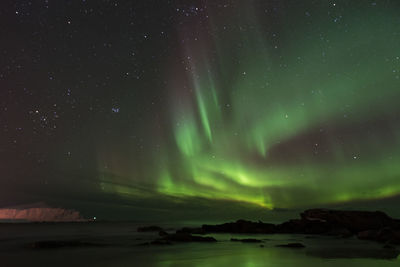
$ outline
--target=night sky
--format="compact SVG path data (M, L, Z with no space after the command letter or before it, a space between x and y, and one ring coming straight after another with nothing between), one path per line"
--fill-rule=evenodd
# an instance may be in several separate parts
M119 0L5 0L0 6L0 207L39 202L80 210L86 215L107 219L152 219L170 216L177 218L209 217L261 217L273 210L282 211L313 207L378 207L392 213L400 198L400 13L400 2L387 0L334 1L330 0L289 1L277 0L226 1Z

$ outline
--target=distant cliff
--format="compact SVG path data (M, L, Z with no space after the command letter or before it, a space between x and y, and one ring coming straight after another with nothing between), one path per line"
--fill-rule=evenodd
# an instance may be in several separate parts
M33 208L6 208L0 209L0 220L11 221L17 221L40 222L70 222L85 221L78 211L73 210L69 210L61 208L39 207Z

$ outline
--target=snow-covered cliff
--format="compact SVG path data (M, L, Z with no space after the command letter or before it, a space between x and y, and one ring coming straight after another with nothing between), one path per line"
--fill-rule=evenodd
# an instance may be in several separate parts
M43 222L66 222L85 221L78 211L73 210L69 210L61 208L39 207L32 208L6 208L0 209L0 220L15 221L20 221Z

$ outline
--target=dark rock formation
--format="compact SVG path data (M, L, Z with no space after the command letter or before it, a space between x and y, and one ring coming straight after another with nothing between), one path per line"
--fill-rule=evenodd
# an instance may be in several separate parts
M388 244L387 244L382 247L385 249L396 249L396 247L392 245Z
M310 234L323 234L328 232L332 230L332 227L329 223L320 221L303 219L294 219L296 220L291 220L287 222L285 222L276 226L276 231L279 233L289 233Z
M261 240L252 238L240 239L235 238L231 238L231 241L235 242L250 243L260 243L264 241Z
M145 226L143 227L138 227L137 230L139 232L157 232L164 231L163 228L162 228L158 226Z
M325 235L332 234L346 237L352 234L356 234L359 239L371 240L381 242L389 242L393 244L400 244L400 220L394 219L382 212L378 211L373 212L365 211L344 211L320 209L305 210L301 215L302 221L313 222L317 222L320 224L325 225L331 230L319 233Z
M400 220L396 220L390 217L384 213L379 211L372 212L368 211L342 211L338 210L316 209L311 209L303 212L301 215L302 220L313 221L317 221L321 223L328 223L338 228L346 228L352 232L355 233L368 230L378 230L387 227L396 228L400 228Z
M178 233L174 234L171 234L164 237L163 238L164 240L176 242L216 242L216 239L212 237L209 237L197 236L185 233Z
M301 243L290 243L286 244L276 245L276 247L294 248L306 248L304 247L306 246Z
M392 228L387 227L377 230L368 230L357 233L357 237L360 239L377 241L378 242L384 242L392 244L400 244L400 230L393 230Z
M200 228L183 228L179 230L174 234L169 234L162 230L159 226L139 227L137 231L158 231L163 240L171 242L215 242L216 240L211 237L204 237L192 235L193 234L220 233L241 233L264 234L277 234L281 233L290 234L327 235L342 237L348 237L354 235L361 239L383 242L389 244L400 244L400 221L392 218L382 212L329 210L325 209L311 209L303 212L300 219L295 219L276 225L268 223L258 222L254 222L243 220L216 225L204 225ZM262 242L261 240L255 239L231 239L231 241L249 242ZM280 246L288 247L304 247L299 243L291 243Z
M206 234L206 231L202 228L193 228L185 227L181 229L176 231L176 233L180 233L195 234L202 234L200 235Z
M340 258L349 259L358 259L362 258L377 259L396 259L399 255L399 251L395 249L383 249L361 248L352 248L344 247L346 248L341 248L319 249L307 251L306 254L309 256L328 259L336 259Z
M159 236L166 236L169 234L167 232L163 231L159 231Z
M202 228L205 232L226 233L261 233L268 234L275 233L276 231L275 225L273 224L258 222L254 222L243 220L239 220L235 222L234 222L217 225L203 225Z
M400 220L393 219L384 213L377 211L373 212L365 211L348 211L321 209L311 209L303 212L300 219L294 219L277 225L260 222L253 222L244 220L216 225L203 225L201 229L197 228L185 228L179 231L179 233L199 233L203 234L207 232L228 233L248 233L271 234L277 233L296 234L331 235L341 237L349 237L353 235L357 235L361 239L371 240L381 242L388 242L392 244L400 244Z

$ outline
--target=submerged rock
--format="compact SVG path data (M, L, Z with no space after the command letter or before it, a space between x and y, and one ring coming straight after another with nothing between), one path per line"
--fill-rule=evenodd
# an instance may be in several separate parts
M306 248L304 247L306 246L301 243L290 243L286 244L276 245L276 247L280 247L293 248Z
M181 229L176 231L176 233L180 233L197 234L202 234L200 235L206 234L206 231L202 228L193 228L185 227Z
M173 234L170 234L162 238L165 240L177 242L216 242L217 240L215 238L207 236L205 237L201 236L197 236L186 233L177 233Z
M213 232L218 233L216 232L229 233L261 233L268 234L275 233L276 229L274 224L259 222L254 222L243 220L239 220L235 222L226 223L218 225L203 225L202 228L205 232Z
M169 234L165 231L159 231L159 236L166 236Z
M231 241L235 242L250 243L259 243L263 242L262 240L251 238L241 239L231 238Z

